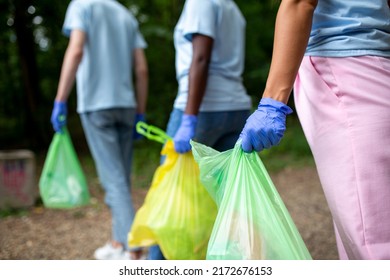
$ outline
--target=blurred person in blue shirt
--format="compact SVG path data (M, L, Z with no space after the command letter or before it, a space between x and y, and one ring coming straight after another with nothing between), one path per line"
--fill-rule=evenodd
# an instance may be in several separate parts
M167 134L173 138L175 150L179 153L186 153L191 151L190 139L202 143L220 151L224 151L233 148L251 110L251 100L243 84L242 74L244 70L245 50L245 35L246 21L235 2L231 0L186 0L182 12L174 31L174 42L176 54L176 76L178 83L178 91L167 126ZM150 247L149 259L165 259L158 246Z
M134 216L134 209L130 189L130 178L132 158L133 140L140 137L134 130L136 122L144 119L146 107L148 88L148 67L144 52L146 43L139 30L138 24L134 16L123 6L115 0L74 0L69 3L63 27L63 33L70 38L64 57L58 88L51 119L55 131L61 133L66 124L67 110L67 101L76 79L77 81L77 111L80 116L87 142L93 157L101 184L105 191L105 201L111 210L112 222L112 233L111 240L104 246L96 250L94 255L95 259L139 259L142 252L138 248L129 253L127 238ZM135 87L133 83L133 73L135 77Z

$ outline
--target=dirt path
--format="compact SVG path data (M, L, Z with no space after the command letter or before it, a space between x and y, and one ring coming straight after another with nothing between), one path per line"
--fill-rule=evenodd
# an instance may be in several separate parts
M79 260L92 259L94 250L103 244L109 239L110 225L110 218L108 210L103 203L103 193L97 188L92 188L96 191L91 193L93 198L90 206L81 209L67 210L52 210L37 206L21 216L11 216L0 219L0 259L35 259L39 260L54 259ZM271 175L272 179L298 228L311 254L314 259L337 259L337 254L330 215L315 169L307 167L296 169L286 169L276 174ZM133 193L136 207L140 206L147 191L146 189L135 189Z

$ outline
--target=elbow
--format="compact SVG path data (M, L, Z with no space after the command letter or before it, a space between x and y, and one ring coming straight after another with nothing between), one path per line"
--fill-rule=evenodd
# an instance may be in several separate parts
M140 79L144 80L148 79L149 71L148 72L148 67L145 65L141 66L143 67L137 67L135 73L136 77Z
M137 84L142 86L143 87L147 87L148 82L149 78L148 68L143 68L141 69L137 69L135 72L135 79Z
M301 6L301 7L305 9L312 10L313 10L313 12L316 7L318 3L318 0L296 0L292 2L297 2L295 3Z
M74 48L69 51L69 57L74 63L78 65L81 61L83 56L83 49L81 48Z
M307 0L306 6L307 5L309 9L314 11L318 4L318 0Z
M319 0L283 0L281 3L280 10L281 10L286 13L287 12L293 13L295 16L300 17L304 17L308 16L312 17L315 9L317 7L318 1Z
M134 58L134 65L133 63L135 77L139 80L147 80L149 74L148 65L143 49L138 48L140 49L135 49L133 54Z
M198 56L194 56L193 59L192 63L195 65L196 65L201 68L207 68L210 62L210 57L209 57L205 55L196 55Z

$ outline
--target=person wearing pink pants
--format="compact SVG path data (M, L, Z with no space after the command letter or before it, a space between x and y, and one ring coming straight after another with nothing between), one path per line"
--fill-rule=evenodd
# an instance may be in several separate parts
M262 98L256 111L248 118L240 136L242 149L246 152L260 151L278 144L282 138L286 129L286 118L293 110L287 105L293 86L296 110L314 157L322 186L333 218L338 249L340 259L390 259L390 22L390 8L387 0L351 0L347 1L327 0L282 0L276 19L273 55L269 74Z
M336 58L318 57L304 57L294 87L295 104L300 121L314 157L320 179L334 222L340 258L345 259L390 259L390 121L390 60L379 57L365 56L361 57Z

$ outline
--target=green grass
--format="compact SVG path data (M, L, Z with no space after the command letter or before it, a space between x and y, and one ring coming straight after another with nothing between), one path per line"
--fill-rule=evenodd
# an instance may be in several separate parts
M152 181L153 176L160 162L160 153L162 148L162 144L146 139L142 139L134 143L133 159L132 172L132 178L133 186L137 188L149 188Z
M27 215L28 214L28 210L26 209L4 209L0 210L0 218L4 218L10 216L22 217Z

